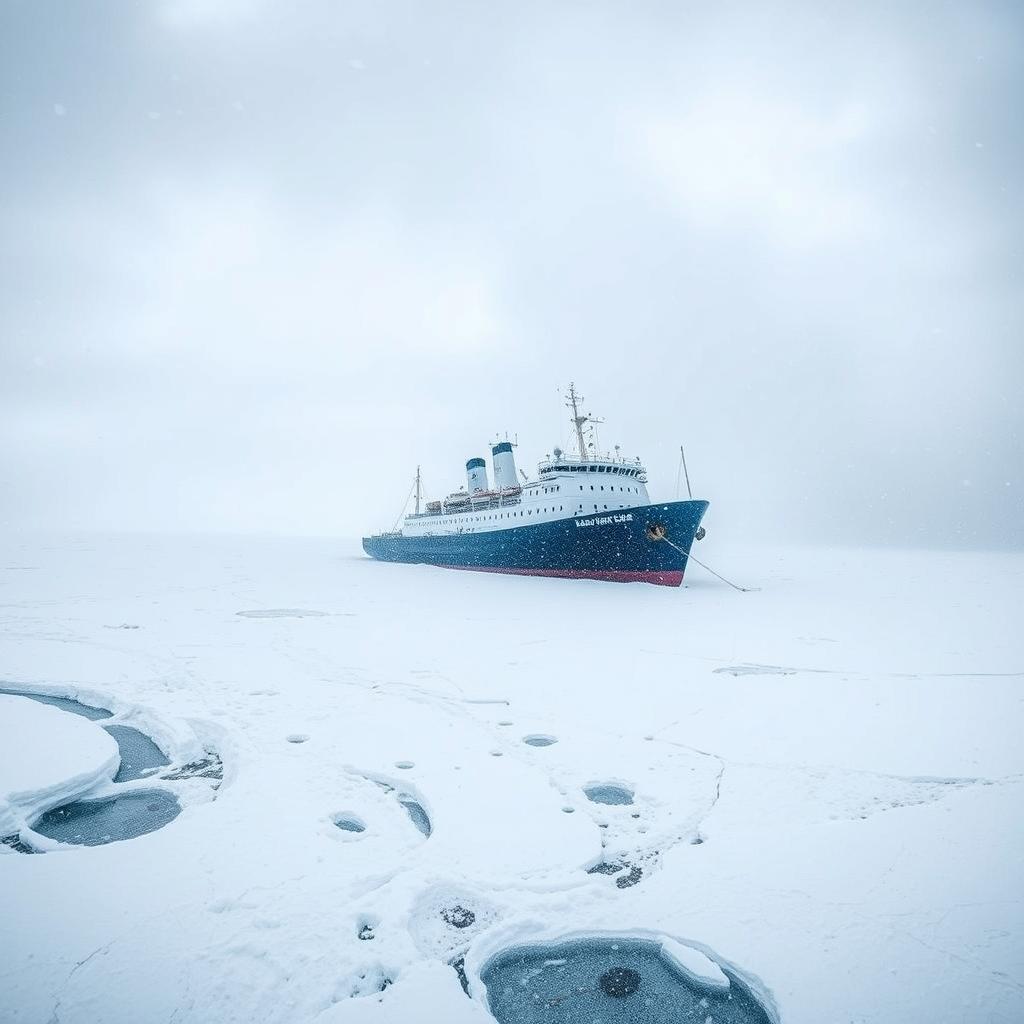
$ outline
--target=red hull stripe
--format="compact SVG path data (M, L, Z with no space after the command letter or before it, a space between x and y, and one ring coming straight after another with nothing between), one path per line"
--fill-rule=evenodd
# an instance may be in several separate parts
M526 569L456 565L447 565L441 567L472 571L577 579L589 579L616 582L643 582L652 584L677 587L681 585L684 573L680 570L666 570L662 571L650 570L643 571L550 569Z

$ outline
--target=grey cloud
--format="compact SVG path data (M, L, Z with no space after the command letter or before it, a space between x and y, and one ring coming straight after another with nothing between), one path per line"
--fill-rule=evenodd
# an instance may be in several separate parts
M1 184L0 519L9 525L357 533L392 521L417 462L436 492L458 485L462 462L499 431L518 433L523 466L568 438L557 386L573 378L608 420L601 438L649 461L655 494L671 496L681 440L719 536L893 544L1020 546L1022 532L1021 160L1022 18L1015 5L615 4L302 4L178 1L148 6L8 4L0 37Z

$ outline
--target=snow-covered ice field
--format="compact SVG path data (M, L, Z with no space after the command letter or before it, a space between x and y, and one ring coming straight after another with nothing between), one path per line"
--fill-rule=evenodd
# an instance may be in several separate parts
M351 541L80 536L6 539L0 552L0 686L76 697L153 737L175 767L219 754L224 778L176 782L182 813L159 830L128 841L28 855L0 845L0 1020L14 1022L487 1022L481 971L490 956L513 944L597 933L674 938L682 958L735 972L784 1024L1024 1021L1024 785L1024 555L757 548L697 551L721 572L763 589L740 595L691 565L684 590L511 577L370 562ZM100 723L17 696L0 700L0 832L24 829L41 810L111 785L118 749ZM621 787L633 803L596 804L583 791L592 785ZM464 956L471 998L449 963ZM363 832L337 828L338 817L350 817ZM402 796L430 819L415 821Z

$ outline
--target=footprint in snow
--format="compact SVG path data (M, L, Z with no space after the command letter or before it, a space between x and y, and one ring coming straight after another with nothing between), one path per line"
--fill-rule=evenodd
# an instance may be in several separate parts
M410 913L409 931L418 949L425 955L448 963L465 953L472 940L496 921L499 915L498 907L482 894L460 884L443 883L431 887L418 898Z
M324 617L330 614L322 611L305 609L286 609L267 609L245 610L236 612L237 616L256 619L269 618L301 618Z

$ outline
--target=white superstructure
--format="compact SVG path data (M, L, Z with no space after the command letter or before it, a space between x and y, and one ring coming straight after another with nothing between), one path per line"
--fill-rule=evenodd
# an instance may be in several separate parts
M517 479L512 444L507 441L498 442L492 448L494 489L480 491L478 481L482 478L486 486L486 468L479 465L484 460L474 459L467 464L469 489L449 495L447 499L428 503L427 512L406 516L401 533L405 536L436 536L510 529L585 515L613 514L628 509L650 505L646 484L646 471L638 459L627 459L617 454L593 454L584 434L587 423L600 422L579 412L580 399L571 385L567 403L571 411L578 451L576 457L568 457L556 448L553 455L539 464L536 478L521 485Z

